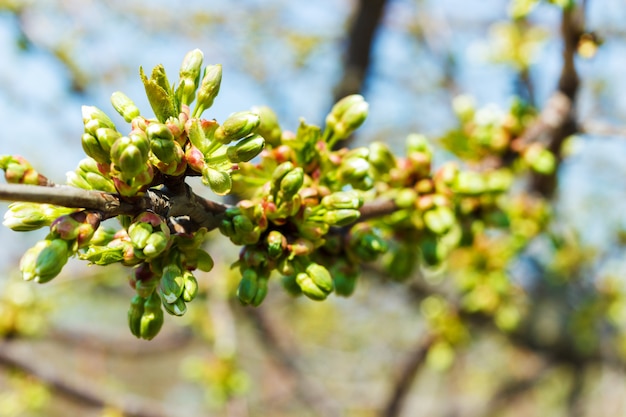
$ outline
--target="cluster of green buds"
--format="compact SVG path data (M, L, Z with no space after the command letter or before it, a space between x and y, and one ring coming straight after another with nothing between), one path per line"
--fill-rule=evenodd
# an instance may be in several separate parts
M0 155L0 168L5 172L5 178L8 183L38 185L48 185L48 179L36 171L29 162L19 155Z
M32 280L39 283L45 283L57 276L72 255L89 244L100 224L101 218L99 213L86 210L80 210L56 218L50 225L50 232L45 239L38 242L25 253L20 262L20 268L23 278L28 281ZM33 224L29 219L28 223Z
M222 195L230 192L232 185L231 172L237 170L237 163L249 161L261 152L264 146L263 137L254 133L260 124L260 117L256 112L244 111L233 114L221 125L215 120L201 119L202 113L211 106L219 91L222 73L221 65L209 65L202 71L203 55L198 49L187 53L180 70L179 87L170 84L162 66L155 67L149 78L141 69L141 77L151 106L156 118L144 118L131 99L121 92L115 92L111 98L112 106L126 121L131 123L131 131L125 135L118 131L112 120L100 109L90 106L83 106L82 110L85 132L82 137L83 148L91 160L82 161L75 173L68 174L68 183L84 188L110 191L112 185L119 194L130 197L141 194L148 188L163 183L162 177L181 177L185 175L201 175L204 183L210 186L215 193ZM196 100L193 112L189 107Z
M236 245L242 246L236 266L242 274L236 295L244 305L258 306L266 298L272 274L280 275L286 291L322 301L332 293L344 296L353 294L362 264L380 259L392 278L407 278L419 263L438 266L460 248L478 246L480 233L489 228L510 227L518 250L544 227L543 211L525 200L517 206L499 198L510 190L516 165L499 164L496 168L476 172L451 161L434 169L432 144L424 135L408 135L405 156L395 156L382 141L351 149L335 149L337 144L353 133L367 118L368 106L361 95L350 95L333 106L323 128L301 121L295 133L281 130L275 114L266 106L234 113L222 123L200 117L213 103L221 84L221 65L210 65L202 69L203 54L198 49L187 53L180 70L178 85L170 84L162 66L155 67L150 76L139 71L155 118L145 118L128 96L116 91L111 99L114 108L130 126L130 131L123 135L104 111L88 106L83 107L84 132L81 143L88 157L66 176L69 186L117 194L126 205L143 202L119 217L120 228L99 225L105 214L91 210L66 209L44 204L14 203L5 216L5 224L15 230L26 231L49 225L50 234L26 252L20 264L24 279L45 282L54 278L72 255L96 265L120 263L132 269L129 282L135 293L127 316L131 333L140 338L153 339L162 327L165 312L178 316L185 314L199 287L194 271L211 271L214 259L202 248L209 231L203 225L182 226L183 217L157 207L145 208L144 193L180 199L188 196L184 182L187 176L197 176L218 195L235 193L241 197L237 204L209 214L215 217L214 225ZM534 116L532 110L518 102L505 114L475 111L472 104L459 98L454 104L462 126L441 139L445 146L461 157L475 163L494 156L504 161L514 153L522 163L541 173L550 170L550 159L539 145L515 146L515 140ZM0 156L0 164L9 182L44 185L51 185L21 157ZM538 219L530 225L524 220L534 216ZM388 207L372 215L373 207ZM481 311L495 312L481 304Z
M518 170L529 168L541 174L550 174L554 171L556 163L554 154L539 142L525 143L519 139L522 134L537 117L537 112L533 107L518 99L513 100L508 111L504 111L494 106L487 106L483 108L477 109L473 99L467 96L457 96L453 103L453 108L459 122L458 128L451 130L441 139L441 143L446 149L465 161L478 162L489 159L499 161L498 165L507 165Z

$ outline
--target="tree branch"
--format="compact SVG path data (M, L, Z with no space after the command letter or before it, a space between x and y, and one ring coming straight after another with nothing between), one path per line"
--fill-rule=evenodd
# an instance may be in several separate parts
M90 407L96 407L100 408L112 406L121 411L124 416L133 417L165 417L172 414L163 410L163 404L153 405L151 401L127 395L105 395L102 389L86 382L73 383L64 378L59 378L55 371L34 365L31 359L24 359L10 353L7 343L0 343L0 366L6 368L23 372L46 384L56 392L77 403Z
M86 190L67 186L56 186L52 187L16 184L0 184L0 200L51 204L71 208L79 208L100 211L103 215L103 220L120 215L135 215L143 211L150 210L167 218L174 217L182 218L194 223L196 227L205 227L210 230L217 228L228 205L207 200L195 194L187 184L183 183L176 187L157 189L150 189L142 196L130 198L124 198L116 194L99 191Z
M381 417L396 417L400 415L405 400L415 379L425 360L428 352L435 340L433 335L427 334L418 344L412 353L402 365L401 372L392 384L393 388L385 406L381 413Z
M540 142L557 157L557 165L561 160L561 148L565 139L578 131L575 113L575 102L580 81L574 62L579 40L583 32L584 18L584 7L578 7L571 10L562 10L561 33L564 45L563 50L563 62L557 90L549 99L536 122L532 125L515 141L514 146L521 149L534 142ZM533 173L530 180L529 188L541 195L549 198L554 194L557 184L557 168L553 173L548 175Z

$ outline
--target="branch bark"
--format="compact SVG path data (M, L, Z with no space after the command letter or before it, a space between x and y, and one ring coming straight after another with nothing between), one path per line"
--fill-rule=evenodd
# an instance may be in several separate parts
M0 200L52 204L72 208L79 208L100 211L103 215L103 220L120 215L135 215L143 211L150 210L167 218L184 218L193 223L198 227L205 227L210 230L217 228L228 206L223 204L207 200L195 194L187 184L183 183L173 188L149 189L142 197L124 198L119 195L97 191L87 190L66 186L56 186L52 187L15 184L0 184Z

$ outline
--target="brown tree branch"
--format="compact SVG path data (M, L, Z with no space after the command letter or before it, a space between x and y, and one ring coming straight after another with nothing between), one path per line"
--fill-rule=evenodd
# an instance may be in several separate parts
M85 382L78 383L70 381L66 378L59 377L58 372L52 369L34 365L30 358L22 358L10 351L8 343L0 343L0 366L5 368L22 372L31 376L44 383L57 393L79 404L89 407L101 408L111 406L122 411L123 415L129 417L165 417L171 415L172 410L166 411L162 405L154 404L149 400L127 395L119 395L105 394L101 388Z
M86 190L67 186L56 186L52 187L16 184L0 184L0 200L52 204L65 207L95 210L103 213L103 220L120 215L135 215L146 210L150 210L167 218L176 217L184 217L198 227L205 227L210 230L217 228L228 205L207 200L195 194L187 184L183 183L176 187L158 189L150 189L142 196L130 198L124 198L116 194L99 191Z
M578 131L575 110L575 102L580 82L574 62L580 37L583 33L584 19L584 10L582 6L572 9L564 9L562 13L561 28L561 33L563 41L563 61L557 90L550 98L535 123L528 128L512 145L520 150L534 142L540 142L557 157L557 165L561 160L561 148L565 140ZM553 173L548 175L537 173L531 175L529 186L531 190L549 199L555 192L557 185L557 169Z
M415 349L402 365L400 373L392 384L392 390L385 406L381 413L381 417L396 417L400 415L405 400L416 377L425 361L429 350L436 339L433 335L427 334L417 345Z
M373 41L376 30L382 18L385 5L388 0L359 0L357 8L356 15L353 20L349 32L347 49L344 58L342 78L335 89L334 102L348 95L357 93L362 90L367 70L369 66Z

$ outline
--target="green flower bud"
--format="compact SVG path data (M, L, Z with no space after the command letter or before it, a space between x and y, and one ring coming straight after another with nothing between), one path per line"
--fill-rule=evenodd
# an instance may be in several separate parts
M303 294L304 294L309 298L314 300L319 301L323 300L327 298L328 293L323 290L315 284L311 277L306 273L302 272L297 274L295 280L297 284L300 288Z
M234 163L247 162L257 156L263 149L265 145L264 138L258 134L254 134L240 141L236 144L232 145L227 148L227 155L229 160Z
M169 234L161 232L155 232L149 236L143 249L143 254L150 259L159 256L166 249L169 242Z
M113 146L111 150L111 158L117 170L119 170L123 179L130 179L135 177L146 170L146 165L148 158L149 143L146 136L139 134L135 134L130 137L125 136L118 139Z
M187 307L184 300L180 298L173 302L174 303L163 302L163 306L166 311L170 314L176 316L181 316L185 314L187 310Z
M338 192L333 193L324 197L321 202L322 206L330 210L347 209L351 209L355 210L360 208L363 203L363 199L360 193L351 189L350 191Z
M146 245L149 238L153 232L153 226L145 222L140 222L138 221L132 224L131 224L128 230L128 234L133 245L135 247L139 249L143 249Z
M154 293L148 297L144 304L144 311L140 323L140 338L150 340L154 338L159 333L164 321L163 312L161 307L162 303L159 297L156 293Z
M193 102L200 76L203 59L203 53L198 49L194 49L186 54L184 58L179 72L180 84L177 93L180 103L184 105L187 105Z
M535 172L545 175L549 175L553 173L556 168L556 159L553 153L546 149L540 144L533 144L523 153L523 158Z
M417 199L417 194L414 189L409 189L405 188L400 190L399 190L394 201L397 206L402 209L409 208L414 206Z
M355 188L362 189L368 189L372 187L373 181L369 174L370 174L370 164L366 159L357 157L351 157L343 160L339 168L339 175L341 180L351 185Z
M284 199L289 200L299 191L303 184L304 180L304 170L300 167L296 167L285 175L282 179L280 183L280 190Z
M100 174L91 172L85 173L83 178L90 188L90 189L112 193L116 193L114 182L110 179ZM70 173L68 173L68 179L70 179Z
M487 188L492 192L504 192L508 191L511 187L514 181L514 177L510 170L506 169L499 169L488 173L486 179L487 184Z
M48 282L59 274L66 263L70 255L69 248L69 243L61 239L47 240L38 241L36 245L26 251L20 262L20 268L24 280L34 280L35 282L42 283Z
M174 303L182 294L184 290L184 281L182 269L173 263L164 267L160 285L160 293L166 303Z
M348 261L340 259L332 265L329 271L332 275L336 294L342 296L349 296L354 292L358 276L358 267L351 265Z
M103 127L113 129L115 130L116 128L114 124L110 118L101 110L96 107L92 106L82 106L81 108L82 118L86 128L86 132L91 134L95 136L97 128ZM89 128L86 126L89 125ZM89 123L94 122L96 123Z
M129 328L132 334L138 338L141 337L141 320L144 313L144 307L145 299L139 296L140 295L136 295L132 298L128 312L128 322Z
M392 279L399 280L403 280L411 276L417 265L418 256L415 247L406 245L400 245L393 248L386 253L383 258L383 264Z
M110 162L110 152L106 151L95 136L89 133L84 133L81 137L81 144L85 153L86 154L98 162L106 164Z
M112 94L111 98L111 102L116 111L123 117L126 122L131 122L132 120L140 115L140 111L132 100L122 92L117 91Z
M381 142L372 142L369 147L369 155L368 160L373 167L380 173L387 173L396 166L396 160L394 156L387 145Z
M95 135L99 143L104 151L110 154L111 149L113 145L122 135L121 133L114 129L102 127L97 129Z
M419 134L409 134L406 140L406 150L407 154L416 153L424 153L430 156L432 155L432 148L429 141L425 135Z
M487 191L487 185L483 176L482 173L470 171L466 171L462 172L459 172L452 187L454 191L461 194L472 195L479 195Z
M323 216L323 221L329 225L340 226L346 226L351 224L357 221L360 216L360 212L358 210L348 209L340 209L338 210L327 211Z
M368 110L368 105L362 96L356 94L345 97L337 102L331 110L326 119L326 127L325 138L331 145L337 140L346 138L364 122L367 116Z
M287 247L287 241L284 235L278 231L274 230L269 232L266 238L267 246L267 251L270 258L274 259L278 259L284 252Z
M210 254L205 251L201 249L197 249L197 268L202 271L207 272L211 271L214 265L214 262Z
M233 114L227 118L221 126L217 128L214 135L214 139L220 143L227 144L235 140L238 140L252 134L260 124L260 119L259 115L249 111L242 111Z
M280 145L282 133L278 121L276 114L267 106L262 106L251 109L253 112L259 115L260 119L260 124L257 129L257 133L259 134L264 138L266 143L275 148Z
M363 224L359 224L352 228L349 235L349 246L351 251L359 258L365 261L373 261L381 254L386 252L388 248L386 241L379 236L370 226Z
M203 79L197 94L197 102L193 113L192 118L199 118L204 111L212 106L215 98L219 92L222 76L222 69L221 65L210 65L205 68Z
M197 280L193 274L189 271L185 271L183 275L184 281L184 287L182 295L182 299L186 302L190 302L197 296L199 288Z
M316 286L326 293L332 292L334 288L333 281L329 272L325 267L319 264L315 263L310 263L306 269L306 273L309 275Z
M424 213L424 221L427 227L434 233L438 235L444 234L452 227L456 220L454 212L448 207L442 206L444 207L436 207Z
M258 287L254 298L251 302L251 305L258 307L262 302L265 298L268 292L268 278L260 276L257 281Z
M88 190L92 190L93 186L84 178L80 176L75 172L66 172L66 181L67 185L70 185L74 187L83 189Z
M180 145L174 140L174 136L170 130L165 124L159 123L152 123L147 127L146 132L147 136L150 142L150 148L153 154L162 162L167 164L173 162L178 162L181 160L182 148L178 153L176 147L180 148Z
M242 274L242 278L239 285L237 292L237 296L242 304L247 305L251 304L255 297L257 293L258 287L258 275L254 270L250 269L245 269Z
M51 224L53 220L63 215L68 214L75 210L47 204L43 204L20 202L14 202L9 205L8 210L5 214L3 224L7 227L15 231L32 231Z
M209 185L211 187L212 191L219 195L224 195L229 193L232 188L232 179L229 172L224 171L220 171L213 169L206 165L202 173L202 181L205 185Z

